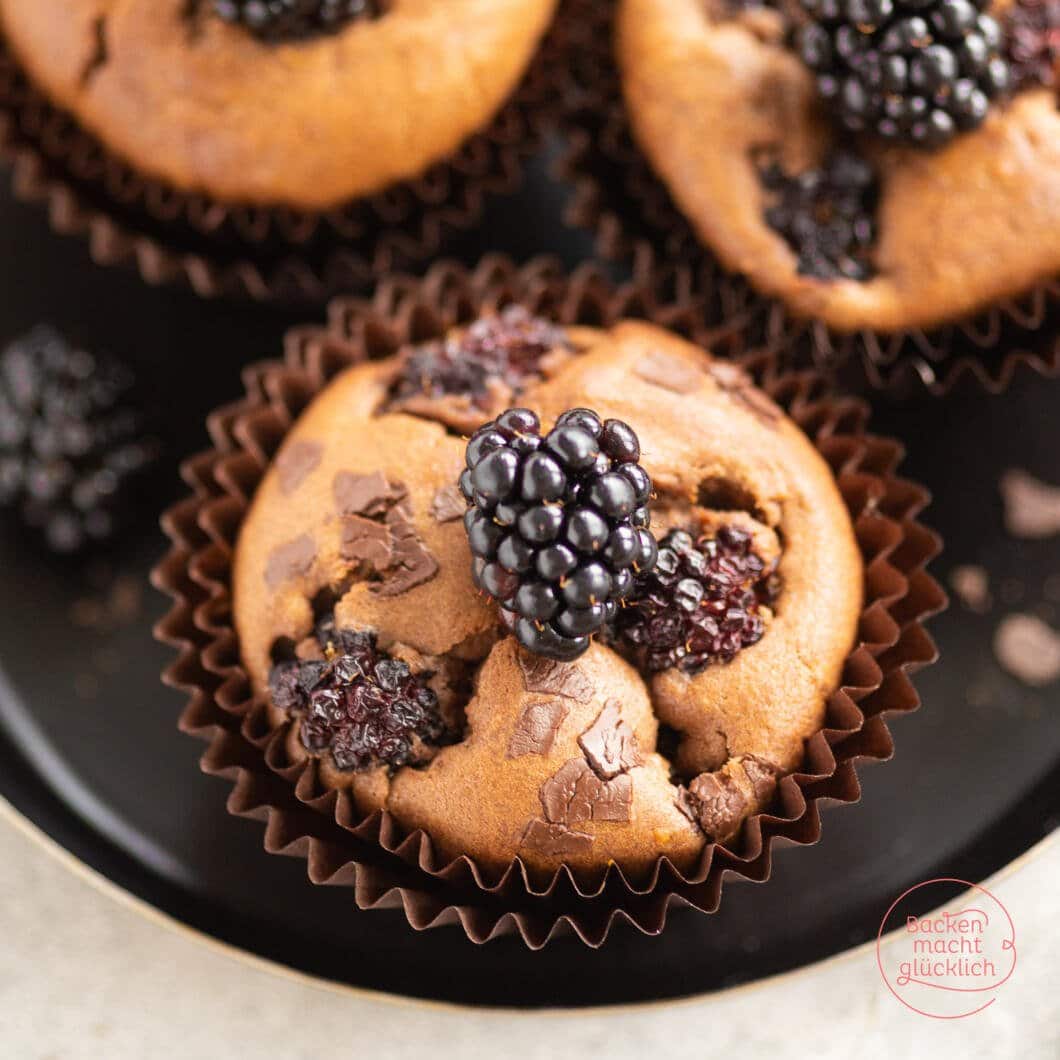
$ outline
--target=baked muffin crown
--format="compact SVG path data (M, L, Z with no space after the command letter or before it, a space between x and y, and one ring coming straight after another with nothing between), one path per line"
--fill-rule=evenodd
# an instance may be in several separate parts
M920 57L901 56L905 88L881 95L865 112L863 133L842 128L857 117L844 110L843 86L854 76L835 56L870 33L835 25L857 2L815 5L829 38L823 74L800 59L795 24L805 17L798 4L750 7L688 0L622 0L617 9L617 54L623 93L636 140L698 237L729 270L746 276L759 292L782 301L799 317L819 319L838 332L899 332L942 325L1030 292L1060 272L1060 238L1042 238L1060 231L1060 120L1054 86L1021 75L1006 36L982 65L1008 62L1008 86L989 99L965 63L963 39L933 38L926 48L944 48L959 68L943 84L917 97ZM957 126L944 146L928 151L901 141L916 123L914 98L956 108L973 99L975 118ZM939 18L964 0L942 0L914 12L894 3L891 18ZM890 60L881 40L867 59L863 42L854 51L866 79ZM997 4L993 11L1007 34L1009 5ZM886 140L891 111L905 115Z
M246 516L234 562L234 613L245 664L259 695L271 698L275 725L292 716L290 753L318 755L324 783L349 789L362 812L385 808L406 828L423 828L442 851L501 868L519 856L532 872L549 873L562 864L590 873L614 861L632 873L647 871L662 856L688 868L710 840L731 840L745 818L769 805L778 777L799 767L804 741L822 726L827 696L838 686L861 606L861 562L846 511L827 467L798 429L739 371L656 327L628 321L605 331L581 329L553 336L504 383L469 394L446 392L445 359L417 352L351 369L332 382L293 427ZM595 637L589 651L569 664L543 659L521 649L499 623L496 605L474 590L462 500L454 488L465 465L465 441L443 425L462 413L484 422L515 401L536 411L544 430L570 408L587 407L636 427L644 465L655 482L654 527L661 540L685 531L708 552L723 538L759 560L753 575L775 574L780 592L753 604L762 634L729 655L651 670L637 645L617 629ZM397 763L367 756L352 770L345 716L333 732L342 753L327 750L328 724L314 730L324 741L304 738L306 719L326 719L337 670L350 652L329 643L328 625L372 636L373 650L399 663L395 696L431 708L413 717ZM309 675L295 702L277 696L277 675L298 669ZM341 687L360 712L364 681L358 677ZM410 411L409 368L414 366L424 390ZM700 564L703 593L712 575Z
M32 4L2 0L0 20L6 40L36 85L137 171L185 192L202 193L225 203L291 207L309 211L326 210L421 176L489 124L525 73L554 13L555 0L461 0L439 5L430 0L389 0L376 18L350 18L333 32L292 39L265 40L215 14L213 0L136 0L118 5L105 0L41 0Z

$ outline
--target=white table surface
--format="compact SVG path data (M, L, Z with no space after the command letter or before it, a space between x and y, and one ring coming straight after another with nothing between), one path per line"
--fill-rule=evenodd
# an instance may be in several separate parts
M430 1006L337 990L247 961L179 927L95 878L8 813L0 822L0 1053L2 1060L123 1060L176 1057L200 1060L347 1057L369 1060L447 1057L643 1057L653 1048L663 1058L729 1055L747 1060L932 1057L1058 1059L1060 1049L1060 831L986 885L1006 904L1017 926L1018 972L990 1008L970 1019L944 1023L910 1013L891 997L878 974L874 947L864 947L801 971L701 999L636 1008L578 1013L523 1014Z

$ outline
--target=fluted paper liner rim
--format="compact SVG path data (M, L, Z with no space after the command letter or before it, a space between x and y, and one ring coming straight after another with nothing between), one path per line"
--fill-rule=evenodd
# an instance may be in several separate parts
M0 34L0 160L11 166L13 195L21 201L42 206L55 233L86 239L92 260L104 266L132 265L148 284L185 283L201 297L240 297L263 302L322 302L338 293L359 290L393 272L436 257L451 234L472 229L481 217L486 196L509 194L520 184L525 161L558 119L566 79L567 21L556 18L515 94L487 127L466 141L452 157L431 167L424 176L332 210L315 212L276 207L232 207L203 195L180 192L163 182L140 175L32 85Z
M348 298L331 303L327 326L292 329L287 338L285 360L255 364L245 372L246 396L208 418L213 448L187 461L182 471L194 494L167 512L162 523L173 547L154 573L155 584L175 600L155 635L180 651L164 680L190 695L180 728L208 741L202 769L235 781L230 811L258 817L270 798L266 848L307 857L313 882L354 883L360 908L400 902L414 928L458 920L476 943L515 928L532 948L542 946L561 927L571 928L590 945L601 945L616 917L627 919L647 934L662 931L669 905L679 901L709 912L718 907L724 875L730 871L757 882L769 878L773 840L808 845L819 840L821 802L855 803L860 796L856 765L859 759L888 759L894 750L884 714L914 710L920 703L908 675L937 656L922 621L945 606L945 594L924 567L940 548L938 537L916 521L929 493L894 474L903 452L899 442L866 434L867 406L831 392L820 373L778 371L776 350L746 351L735 335L714 344L715 355L734 354L809 435L837 475L865 561L866 598L856 645L846 660L843 685L828 699L825 726L807 742L803 770L782 779L772 811L750 817L732 848L708 843L694 873L683 874L661 857L647 878L631 879L616 865L591 878L562 867L545 885L530 875L518 857L503 873L490 872L469 857L442 858L422 831L405 831L387 811L359 818L348 795L318 786L316 761L291 763L284 752L288 725L272 729L265 703L252 695L231 619L230 565L241 519L270 460L290 426L313 397L344 367L430 338L506 303L518 302L561 323L605 326L627 317L645 318L694 339L706 332L701 299L664 302L641 280L614 288L597 266L582 266L568 278L554 261L540 258L522 267L493 256L473 270L440 262L421 281L399 276L382 283L372 300Z
M678 288L709 293L717 326L738 326L758 343L783 343L794 366L812 365L831 372L853 361L858 363L870 388L903 392L920 389L942 397L967 376L990 393L1004 392L1018 373L1028 368L1047 376L1060 373L1060 275L1046 279L1015 298L1005 299L969 316L937 328L879 332L866 329L848 335L792 314L781 301L758 293L744 277L727 272L697 237L633 140L613 57L612 0L570 0L571 46L581 57L578 76L581 90L569 96L563 122L567 136L564 152L555 164L557 175L574 186L564 217L568 224L594 233L598 253L610 260L631 264L635 274L648 279L657 274Z

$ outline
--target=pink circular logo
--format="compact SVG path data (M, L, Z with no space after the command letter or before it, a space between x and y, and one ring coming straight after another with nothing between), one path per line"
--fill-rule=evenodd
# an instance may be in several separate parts
M922 1015L940 1019L957 1019L973 1015L992 1005L1001 986L1012 976L1016 965L1015 928L1008 911L993 894L973 883L942 877L916 885L899 896L884 915L877 938L877 960L880 972L892 994L906 1007ZM913 913L910 895L931 888L938 894L937 904L950 903L952 910L919 916ZM954 883L968 890L955 906L950 902ZM895 930L894 936L883 942L884 933ZM925 895L918 895L918 905L922 905Z

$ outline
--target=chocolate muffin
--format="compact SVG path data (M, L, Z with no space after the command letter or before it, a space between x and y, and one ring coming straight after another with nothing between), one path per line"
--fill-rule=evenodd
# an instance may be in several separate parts
M563 866L591 875L615 863L633 879L665 857L687 871L711 842L735 843L745 819L771 805L778 779L801 766L805 740L819 730L857 631L864 571L850 520L828 467L804 435L739 369L655 326L627 321L607 330L557 327L512 308L440 340L349 369L332 381L295 422L259 488L240 532L233 568L233 614L246 670L295 762L313 758L323 786L349 790L360 813L385 810L406 830L423 829L441 853L501 871L517 857L538 877ZM568 546L575 567L552 581L564 607L535 611L548 589L544 558ZM589 565L605 569L608 587L576 600ZM517 492L495 485L491 467L519 463ZM551 536L537 537L542 509L557 517ZM565 470L558 489L542 468L551 461ZM621 555L627 537L645 546Z
M350 0L139 0L118 5L103 0L0 0L0 24L7 42L36 85L135 170L184 192L201 193L218 202L326 210L418 177L487 126L517 87L553 15L555 0Z
M620 0L615 47L634 137L698 236L728 270L745 275L762 294L782 300L798 316L820 319L837 331L897 332L943 325L1026 293L1060 274L1060 113L1057 106L1058 0L1002 0L994 5L961 0Z

